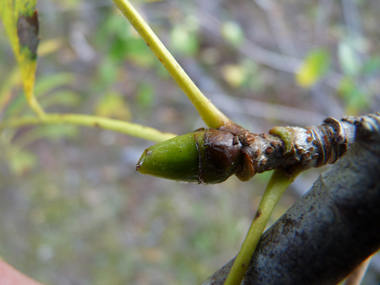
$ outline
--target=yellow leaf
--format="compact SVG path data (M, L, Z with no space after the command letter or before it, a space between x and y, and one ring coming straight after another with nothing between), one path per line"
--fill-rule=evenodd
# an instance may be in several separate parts
M240 86L244 83L247 78L247 73L244 67L240 65L227 65L222 68L221 72L223 77L227 82L230 86L235 87L235 88Z
M63 44L63 40L60 38L54 38L56 39L44 40L39 47L39 56L41 56L49 54L54 52L60 48L61 48Z
M296 74L296 81L301 87L308 88L314 85L327 71L329 67L330 62L330 58L329 54L326 50L322 49L317 49L310 52L301 65Z
M37 48L39 43L38 32L38 17L37 10L35 10L36 0L2 0L1 3L0 14L14 53L20 67L22 76L25 94L29 104L32 108L39 116L43 116L44 112L34 97L34 91L35 75L37 64Z
M21 85L22 81L21 75L18 68L16 67L9 71L8 77L4 80L2 85L0 89L0 113L4 109L11 99L12 95L12 88ZM43 41L39 47L39 56L45 55L55 51L61 47L63 43L62 39L57 38L55 39L47 40ZM0 16L1 14L1 9L0 10ZM0 7L3 8L3 5Z
M131 113L123 98L119 94L115 93L110 93L112 94L108 94L101 99L98 103L95 110L95 114L98 116L106 117L111 118L127 121L131 120Z

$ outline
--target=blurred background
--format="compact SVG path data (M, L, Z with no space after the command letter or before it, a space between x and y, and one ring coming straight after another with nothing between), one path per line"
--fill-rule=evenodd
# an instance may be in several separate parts
M65 125L29 127L5 130L0 135L0 256L19 270L45 284L199 284L238 252L271 173L258 175L244 184L234 176L224 183L211 186L179 183L142 175L135 171L135 165L144 149L150 146L151 142L104 130ZM375 0L310 1L292 0L228 0L138 1L131 1L199 87L212 102L233 120L256 133L266 132L275 125L300 125L321 124L324 118L330 116L340 118L345 115L358 115L380 110L380 31L379 26L380 2ZM156 128L162 131L183 134L204 126L195 110L149 49L110 0L38 0L41 42L35 92L43 107L49 112L91 114L124 120ZM6 120L32 114L25 101L13 54L2 25L0 25L0 118ZM324 168L306 171L286 192L272 217L271 223L281 216L312 184ZM372 260L363 284L378 284L380 280L380 255Z

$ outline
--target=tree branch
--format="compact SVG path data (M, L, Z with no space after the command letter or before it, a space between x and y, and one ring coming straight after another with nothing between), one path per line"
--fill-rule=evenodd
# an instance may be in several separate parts
M310 191L305 195L291 208L269 229L263 235L258 245L242 284L337 284L369 256L380 248L380 229L379 225L380 215L380 118L379 114L358 118L347 118L355 127L355 141L345 155L327 172L323 173L315 183ZM223 284L233 264L232 260L206 280L204 285Z

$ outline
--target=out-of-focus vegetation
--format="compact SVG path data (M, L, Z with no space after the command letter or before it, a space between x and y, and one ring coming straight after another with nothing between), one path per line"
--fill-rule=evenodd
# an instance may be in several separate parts
M143 150L153 143L108 131L67 126L41 126L4 130L0 135L0 256L21 271L46 284L198 284L237 253L263 192L268 175L259 175L246 184L233 178L219 185L209 186L178 183L141 175L135 172L134 166ZM379 1L264 1L254 0L169 1L133 1L153 29L205 94L232 119L255 132L265 132L274 125L297 125L320 124L324 117L362 114L380 110L380 32L378 28ZM181 135L203 125L194 109L148 48L110 1L76 1L38 0L41 42L35 94L46 111L91 114L131 121ZM0 25L0 118L5 121L32 113L26 102L10 44L6 38L4 28ZM309 187L317 174L317 170L303 174L286 193L276 210L272 222L277 218ZM364 284L380 283L380 258L374 257Z

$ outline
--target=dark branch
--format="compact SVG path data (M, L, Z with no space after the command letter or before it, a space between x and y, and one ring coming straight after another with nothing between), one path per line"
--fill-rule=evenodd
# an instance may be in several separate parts
M355 142L348 151L329 171L322 174L308 193L304 196L290 209L268 230L264 234L251 261L249 269L242 284L337 284L369 256L380 248L380 143L380 118L378 114L359 118L347 118L346 120L355 126ZM233 263L233 259L207 280L204 284L223 284Z

